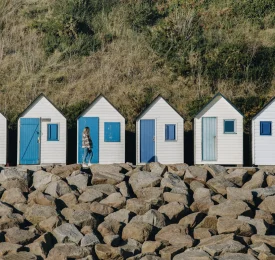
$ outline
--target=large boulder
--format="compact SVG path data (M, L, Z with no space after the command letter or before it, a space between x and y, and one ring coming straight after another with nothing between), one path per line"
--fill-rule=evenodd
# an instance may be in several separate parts
M254 198L253 194L251 190L248 190L240 188L232 187L228 187L227 190L227 199L233 201L240 200L245 202L253 206L255 206Z
M16 244L25 245L31 242L35 239L35 235L34 233L27 230L19 229L18 227L14 227L6 230L5 238L6 242L8 242Z
M163 192L163 188L159 187L146 187L148 188L143 188L135 192L138 194L136 194L138 198L143 200L149 203L153 206L158 207L164 204Z
M66 243L71 242L76 244L80 244L79 243L83 237L83 236L73 224L65 223L58 227L53 230L53 234L58 242L61 243Z
M48 172L42 171L44 170L38 170L40 171L36 171L33 175L33 187L37 190L43 192L44 192L47 187L49 183L60 180L60 177L57 176Z
M159 254L161 255L161 259L168 260L173 259L175 255L176 255L184 251L185 249L184 247L178 246L168 246L160 250Z
M182 218L179 222L179 224L193 228L196 226L202 221L205 216L206 215L200 212L194 212L196 213L192 213Z
M82 171L77 171L73 176L73 174L70 176L66 178L69 184L69 185L77 187L78 190L83 191L87 188L88 182L88 175L84 173L80 172Z
M86 234L82 239L81 242L81 246L84 247L91 246L95 246L95 245L100 243L100 242L97 236L93 233L88 233L90 234Z
M0 219L0 230L3 230L14 227L18 227L22 225L23 224L25 220L23 216L19 214L15 213L7 215L6 216L2 216Z
M212 256L211 258L210 255L204 251L200 249L198 250L193 250L188 251L188 250L182 253L176 255L173 259L174 260L212 260Z
M54 216L58 216L57 215L56 209L51 206L47 206L39 205L35 204L34 206L28 207L24 215L27 220L33 224L38 224L42 221Z
M17 259L24 260L36 260L38 259L37 256L30 252L23 251L19 251L21 252L13 253L9 254L3 257L3 260L19 260Z
M246 180L248 179L249 175L246 169L237 169L235 170L229 174L225 176L225 178L236 185L240 187L242 187Z
M69 259L86 259L87 256L90 255L90 250L84 247L77 246L76 244L72 243L57 243L49 252L47 260L53 260L60 259L58 260ZM93 258L90 259L93 260ZM87 260L89 259L88 257Z
M126 203L126 209L133 212L138 215L142 215L146 213L147 211L151 209L151 203L146 201L142 199L134 198L130 199L128 199Z
M252 226L255 230L257 234L264 235L267 233L268 229L268 224L262 219L255 219L243 216L239 216L238 219L239 220L248 224Z
M29 194L28 199L28 206L31 206L35 204L47 206L51 206L55 207L55 198L47 194L42 193L41 191L35 190L35 191Z
M216 177L211 179L207 182L207 186L216 193L223 195L226 195L227 193L226 189L229 187L235 187L235 184L226 179L224 176L218 176Z
M86 189L86 191L81 194L79 198L78 197L79 202L91 202L98 201L102 200L104 196L103 193L100 192L92 188L88 188L90 189Z
M109 195L109 196L99 202L101 203L108 206L118 209L124 208L124 207L126 203L126 199L120 192L116 192Z
M173 221L177 221L189 212L189 208L185 207L187 206L183 204L178 202L172 202L170 203L169 203L160 207L158 210L161 213L168 217L168 219Z
M67 183L62 180L57 180L59 181L54 181L48 184L47 188L45 189L45 193L49 194L50 195L55 198L57 198L67 193L70 193L71 191L71 190Z
M31 178L30 174L24 171L22 171L16 168L6 168L2 170L0 174L0 182L1 184L8 180L14 180L16 179L23 180L28 187L28 183L29 184Z
M251 239L253 244L259 244L264 243L272 247L273 248L275 248L275 236L273 235L264 235L256 234L251 237Z
M205 188L199 188L195 190L193 197L194 201L190 207L193 212L199 212L206 213L206 215L208 211L210 206L214 205L214 203L211 198L211 193L209 189Z
M0 201L0 217L4 217L3 216L11 214L13 212L13 208L5 204Z
M21 190L23 192L29 192L29 188L28 185L25 180L21 179L8 179L1 183L0 194L0 195L4 192L5 188L7 190L14 188L17 188Z
M253 175L250 181L246 182L243 186L242 188L245 189L251 189L249 190L253 189L260 188L262 187L265 180L266 174L264 171L259 171L254 174Z
M25 203L27 201L21 190L18 188L11 188L13 189L6 190L3 194L1 198L1 201L11 205L13 205L17 203Z
M117 172L97 172L92 170L93 175L92 176L92 183L93 185L100 184L109 184L116 185L123 181L125 177L125 175L121 173Z
M129 223L130 220L134 215L135 214L125 209L121 209L117 211L112 213L107 216L106 216L104 220L106 221L107 220L115 220L119 222L128 223Z
M265 198L262 203L257 207L262 210L270 213L273 214L275 213L275 196L270 196L266 198Z
M65 178L71 175L73 172L81 169L81 165L79 164L70 164L72 165L59 166L55 166L51 171L51 173L60 177L61 178Z
M91 203L89 207L90 211L94 213L105 217L106 216L114 212L114 209L111 207L107 205L102 204L98 202L94 201L95 202Z
M195 166L189 166L186 170L184 177L184 181L189 184L193 181L195 180L204 183L206 183L207 179L207 170L201 167Z
M142 243L145 241L149 240L150 237L152 233L153 227L153 226L147 223L141 222L131 222L133 223L128 223L124 228L122 234L122 238L123 240L134 239L139 242Z
M240 215L247 215L251 214L251 209L245 202L241 201L235 201L227 200L226 202L216 205L210 206L208 214L211 215L224 216L236 218L237 217Z
M98 231L101 235L103 237L117 235L121 233L122 229L125 224L116 220L112 219L108 219L110 220L106 220L99 225L97 229Z
M224 255L219 257L218 260L233 260L231 259L238 260L257 260L257 258L252 255L240 253L225 253Z
M170 190L176 187L181 188L185 190L187 190L187 187L185 183L178 175L167 172L167 173L164 174L164 178L162 178L161 183L161 187L162 187L167 190L167 189Z
M15 253L19 251L22 247L21 245L8 242L1 242L0 245L0 257L4 257L3 256L11 253Z
M153 172L154 173L160 175L158 176L162 176L167 170L167 166L164 165L158 162L152 162L143 166L143 171Z
M182 204L188 205L189 201L189 195L187 191L184 193L178 193L174 192L170 191L172 192L165 192L163 193L163 197L164 201L169 203L170 202L177 202L184 203Z
M109 195L113 193L116 193L117 191L117 190L116 186L115 186L111 184L96 184L98 185L93 185L92 187L93 189L98 191L108 196Z
M162 228L155 236L155 240L158 241L164 241L169 242L170 240L176 236L181 234L186 235L188 234L188 229L186 226L178 224L171 224L167 226Z
M227 171L225 167L219 165L211 164L209 165L204 165L203 168L205 168L212 176L213 177L222 176L227 175Z
M98 244L95 246L95 250L96 256L97 256L99 260L111 260L109 259L116 260L123 260L124 258L122 254L122 252L121 248L115 247L110 246L105 244Z

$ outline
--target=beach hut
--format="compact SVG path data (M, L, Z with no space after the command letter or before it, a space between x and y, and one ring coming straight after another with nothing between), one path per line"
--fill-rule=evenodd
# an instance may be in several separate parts
M210 164L233 165L243 165L243 115L233 104L220 93L218 93L213 98L194 118L194 164Z
M272 98L252 119L252 165L275 165L275 136L274 132L275 128L275 98Z
M0 112L0 165L4 165L6 164L7 156L7 120Z
M17 163L21 165L59 164L66 164L67 128L67 122L64 116L44 94L40 94L20 115L18 121L18 149Z
M158 95L152 102L136 119L136 164L142 164L152 162L159 162L165 164L184 163L184 120L180 114L162 97Z
M90 127L90 134L92 141L93 145L92 152L93 152L92 163L94 164L101 163L99 164L125 163L125 119L111 103L101 94L78 116L77 121L77 162L82 164L83 157L82 138L82 134L85 127Z

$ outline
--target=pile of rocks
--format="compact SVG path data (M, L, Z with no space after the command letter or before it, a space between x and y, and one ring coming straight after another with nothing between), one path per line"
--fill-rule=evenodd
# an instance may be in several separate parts
M252 169L226 169L220 166L209 166L199 167L182 164L165 166L158 163L151 163L144 166L134 167L128 164L104 165L93 165L89 171L83 172L79 165L75 165L48 167L35 172L29 172L14 168L2 169L0 176L0 259L51 259L94 259L107 260L111 259L148 260L207 260L211 259L222 260L236 259L243 260L258 259L262 260L275 259L275 224L273 214L275 214L275 176L272 171Z

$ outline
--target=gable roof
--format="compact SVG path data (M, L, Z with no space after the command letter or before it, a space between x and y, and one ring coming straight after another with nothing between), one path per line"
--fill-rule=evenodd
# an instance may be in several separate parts
M7 119L4 114L0 112L0 116L1 115L6 119Z
M65 118L66 118L64 114L57 108L55 104L53 104L51 100L50 100L42 93L40 94L29 104L25 110L18 115L17 119L18 119L23 116L26 111L38 100L43 97L58 111L59 111L60 114Z
M84 110L78 115L77 119L78 119L90 109L100 98L104 98L119 114L124 118L125 118L114 106L103 94L99 94Z
M252 120L253 120L267 107L275 100L275 97L272 97L274 98L270 98L272 99L262 107L260 111L259 111L253 116Z
M223 95L219 92L203 107L193 118L197 117L206 107L210 104L219 96L225 99L239 114L244 117L243 113L229 100Z
M158 99L162 98L174 111L184 119L184 118L172 105L168 103L168 101L159 94L152 102L145 107L145 109L137 115L135 121L136 121L142 116L145 111L149 109L149 107L151 107Z

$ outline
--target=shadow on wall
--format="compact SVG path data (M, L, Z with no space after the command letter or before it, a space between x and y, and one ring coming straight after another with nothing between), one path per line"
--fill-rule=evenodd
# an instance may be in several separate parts
M7 148L7 164L10 166L16 166L17 164L17 129L8 129L8 133Z
M191 131L185 131L184 134L184 163L188 164L189 165L193 165L194 163L194 147L193 134L193 130L189 130Z
M125 143L126 141L125 148L125 160L126 162L130 162L134 164L135 166L136 162L136 136L134 132L126 131L125 136Z
M73 128L68 129L67 136L67 164L72 164L77 163L77 128L75 127Z

